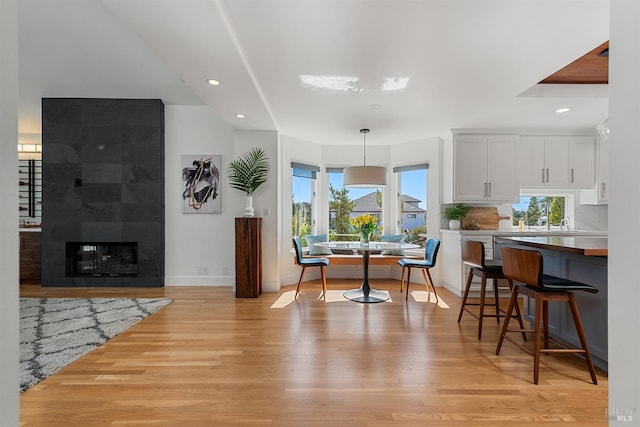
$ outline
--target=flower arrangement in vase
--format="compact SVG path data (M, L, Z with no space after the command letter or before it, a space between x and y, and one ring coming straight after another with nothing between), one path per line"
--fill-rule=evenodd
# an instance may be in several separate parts
M374 232L378 229L382 230L382 227L378 227L378 219L370 214L363 214L365 215L360 215L354 218L350 218L350 223L359 234L360 236L360 242L364 245L368 244L372 237Z

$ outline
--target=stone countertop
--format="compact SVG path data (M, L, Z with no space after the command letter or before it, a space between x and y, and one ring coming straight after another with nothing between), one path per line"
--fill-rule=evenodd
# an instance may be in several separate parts
M496 236L496 242L501 243L513 243L524 246L556 251L572 253L587 256L608 256L608 238L605 236L557 236L541 236Z
M20 227L19 230L19 232L40 232L43 230L39 227Z
M571 230L567 231L554 230L546 231L534 230L521 232L508 230L457 230L441 229L440 232L452 233L456 233L467 236L478 235L505 236L511 236L515 237L520 236L529 237L533 236L534 237L541 236L539 237L552 236L595 236L608 237L608 231L606 231Z

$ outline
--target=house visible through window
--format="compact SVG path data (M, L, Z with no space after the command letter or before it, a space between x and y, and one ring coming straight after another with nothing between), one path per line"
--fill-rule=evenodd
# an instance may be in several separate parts
M305 237L310 234L314 234L315 228L314 209L316 177L320 167L301 164L292 162L292 236L300 236L303 245L307 245Z
M327 168L327 172L329 185L328 191L329 211L329 231L331 240L358 240L359 236L350 224L350 218L354 218L360 215L370 214L378 219L378 227L382 226L383 210L382 190L378 188L345 188L343 184L343 173L342 168ZM377 241L381 233L377 231L372 238Z
M427 180L428 164L418 164L416 165L396 167L392 170L398 174L399 180L398 207L398 223L399 231L408 234L407 242L421 244L425 242L427 231Z

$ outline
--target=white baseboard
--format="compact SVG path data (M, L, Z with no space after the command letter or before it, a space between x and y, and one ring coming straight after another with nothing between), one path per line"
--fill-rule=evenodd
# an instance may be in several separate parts
M198 275L196 276L165 276L164 282L165 286L230 286L234 288L234 277L230 276L212 276Z

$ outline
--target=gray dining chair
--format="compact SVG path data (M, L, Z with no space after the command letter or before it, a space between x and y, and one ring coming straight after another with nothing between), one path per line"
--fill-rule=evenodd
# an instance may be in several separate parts
M320 257L314 257L312 258L303 256L301 240L299 236L293 236L293 242L295 250L296 264L303 268L297 285L295 297L298 298L300 286L303 280L304 274L307 267L320 267L321 276L323 289L321 297L326 300L326 278L325 269L329 264L328 258Z
M425 254L423 260L406 258L400 259L397 263L402 267L401 284L401 293L403 289L404 283L405 270L407 270L406 289L406 295L405 299L408 300L411 269L416 268L422 271L424 281L427 292L429 292L429 285L430 283L437 302L439 301L436 289L433 283L429 270L435 266L440 244L440 240L433 238L428 238L425 245Z

